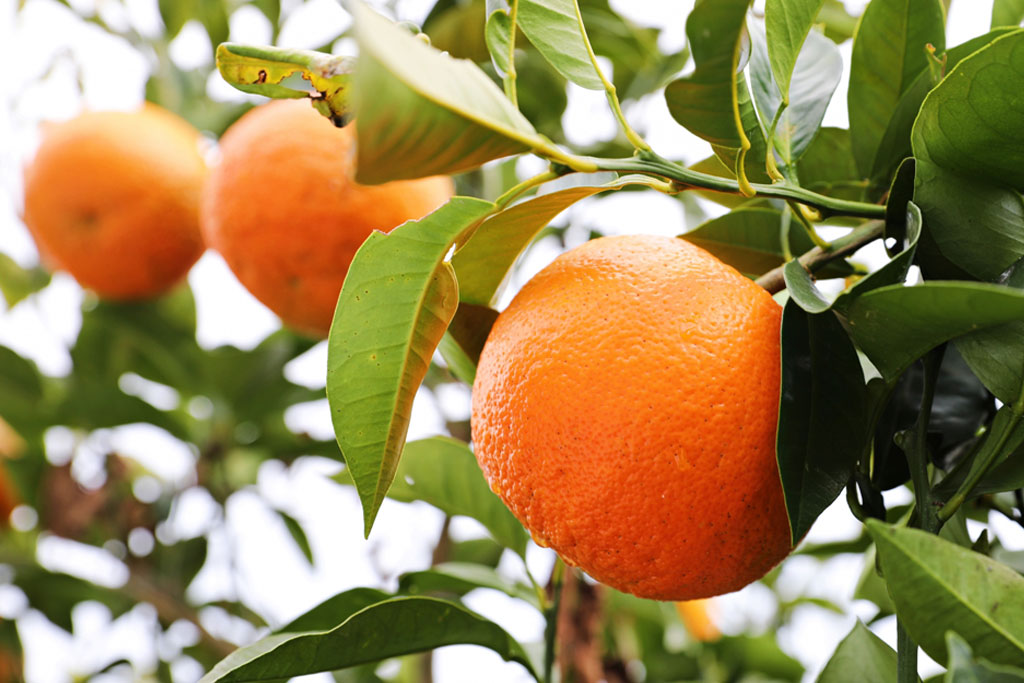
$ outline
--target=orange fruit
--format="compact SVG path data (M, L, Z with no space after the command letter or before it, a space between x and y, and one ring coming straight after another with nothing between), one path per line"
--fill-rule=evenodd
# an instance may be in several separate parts
M527 283L496 321L483 348L473 389L471 427L477 458L491 486L535 538L602 583L644 598L687 600L734 591L762 576L791 550L790 534L774 452L780 384L780 308L767 292L703 250L680 239L644 236L598 238L562 255Z
M711 642L716 641L721 637L721 633L711 615L713 610L712 601L708 599L699 599L677 602L675 604L680 618L691 637L695 640L701 642Z
M25 172L24 222L35 239L41 255L50 266L68 271L82 286L94 290L100 297L121 300L145 299L163 293L181 281L204 250L198 223L199 194L207 172L200 150L200 133L179 116L150 103L135 112L109 111L86 112L69 121L51 124L44 130L40 146Z
M421 218L451 198L453 186L449 177L434 177L369 186L355 183L354 178L355 138L352 124L340 129L315 111L308 101L276 100L249 111L227 130L220 143L221 160L214 168L202 199L201 221L206 239L223 257L242 285L293 329L322 337L328 332L347 269L356 251L375 229L386 232L406 221Z

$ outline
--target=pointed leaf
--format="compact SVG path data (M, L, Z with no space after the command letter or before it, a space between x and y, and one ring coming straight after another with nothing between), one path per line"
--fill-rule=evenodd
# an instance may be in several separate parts
M309 564L314 565L314 560L312 549L304 530L301 525L295 518L281 510L275 510L283 522L301 552Z
M839 644L817 680L817 683L861 683L865 681L897 681L897 653L893 649L858 620L850 632Z
M465 443L449 438L437 437L407 443L388 497L404 502L424 501L451 515L463 515L479 521L499 543L524 556L528 536L522 526L497 495L491 491L473 454Z
M902 95L921 72L927 69L926 45L932 45L939 53L945 48L944 10L939 0L873 0L866 8L855 36L851 60L848 104L851 139L858 169L863 177L870 177L884 134Z
M839 296L834 303L835 310L845 313L851 302L859 296L868 292L885 286L896 285L904 282L910 269L920 236L922 224L920 209L910 201L906 206L906 216L904 230L906 234L906 247L882 267L861 279Z
M1024 19L1024 0L994 0L991 22L991 27L994 28L1002 26L1019 26Z
M604 191L619 189L628 185L650 183L649 179L639 176L628 176L617 178L610 174L595 174L592 178L586 175L573 179L573 186L544 193L516 204L486 219L464 246L458 250L452 260L459 283L461 301L484 306L492 305L517 258L539 232L564 210L576 202Z
M876 289L854 299L844 311L851 336L888 381L894 381L904 369L930 349L954 337L998 324L1024 319L1024 293L1013 288L980 283L932 281L909 287L894 285Z
M1024 679L1024 669L995 665L983 660L976 660L967 642L954 631L946 631L946 644L949 658L946 664L947 670L942 683L1018 683Z
M832 307L832 303L818 289L812 276L798 259L793 259L787 263L783 270L784 278L791 300L801 308L806 311L813 314L823 313Z
M595 90L604 90L603 82L591 57L590 43L583 25L577 0L518 0L518 25L531 42L552 66L569 80L584 88Z
M772 72L783 100L788 101L791 77L802 47L819 12L824 4L824 0L767 0L765 8L765 18L768 52Z
M893 527L870 519L866 524L876 544L881 567L897 610L897 615L909 634L937 662L948 660L944 633L950 629L965 638L977 655L999 664L1024 666L1024 578L1005 565L928 533L915 529Z
M817 32L811 32L807 37L796 63L789 89L789 105L779 117L774 134L774 149L786 165L791 165L801 156L815 137L832 96L842 76L843 64L839 50L833 42ZM750 26L751 44L750 75L754 100L765 128L769 129L783 103L769 60L769 49L763 28L755 22Z
M49 273L41 267L24 268L6 254L0 253L0 293L3 297L7 309L9 310L30 295L44 288L49 284L51 277Z
M867 397L862 369L855 350L841 324L832 312L810 315L791 300L784 307L782 329L782 386L777 443L777 455L793 540L798 542L846 485L858 459L865 450L869 437L864 426L867 421Z
M453 244L493 209L491 202L458 196L422 220L405 223L387 234L374 232L357 252L345 279L329 337L327 389L335 434L363 504L366 534L392 481L409 425L412 403L435 349L457 308L458 288L450 265L442 261Z
M225 683L283 678L340 669L453 644L473 644L489 648L506 660L520 663L536 678L532 665L521 645L497 625L453 602L427 597L397 597L371 605L353 614L329 629L296 633L275 633L232 653L201 679L201 683Z
M277 47L221 43L216 50L216 61L219 72L226 82L242 91L277 98L294 98L315 97L318 109L340 124L348 119L350 107L349 101L352 70L355 62L354 58L331 55L313 51L282 49ZM296 73L309 82L311 89L297 89L283 83Z
M366 587L359 587L334 595L275 631L275 633L292 633L329 630L366 608L394 597L386 592Z
M1024 29L1007 33L960 62L925 99L913 129L912 145L918 159L915 198L923 213L930 234L945 257L978 278L993 280L1024 254L1024 111L1018 94L1024 91Z
M548 149L552 144L542 137L478 66L469 61L455 59L425 44L360 2L353 2L352 7L360 53L354 81L355 110L359 118L358 131L357 181L368 184L469 170L493 159L534 149Z
M512 40L512 28L511 17L506 9L497 9L488 15L485 26L485 39L492 62L497 72L503 76L509 71Z
M745 32L745 22L750 0L700 0L687 18L687 34L697 69L689 76L674 81L667 86L665 94L670 113L675 120L692 132L717 146L741 151L737 156L742 157L751 146L751 141L745 130L746 124L741 118L737 87L741 70L740 54Z

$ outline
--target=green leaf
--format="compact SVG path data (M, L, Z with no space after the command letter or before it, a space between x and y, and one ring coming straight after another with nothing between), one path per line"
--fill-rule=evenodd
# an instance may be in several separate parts
M859 176L851 149L848 130L827 127L821 128L797 164L800 183L804 188L831 196L859 201L863 201L867 184Z
M595 90L604 90L604 84L595 64L591 58L591 49L576 0L518 0L518 26L537 49L553 67L569 80L584 88Z
M995 0L993 6L991 22L991 27L994 28L1002 26L1019 26L1024 19L1024 0Z
M41 267L25 268L21 266L8 255L0 253L0 293L3 297L8 310L32 294L42 289L48 285L51 278L49 273Z
M430 597L397 597L374 604L355 613L328 629L296 633L275 633L232 653L201 679L201 683L225 683L282 678L333 670L454 644L472 644L489 648L506 660L521 663L533 677L537 676L523 647L499 626L455 603Z
M281 510L276 511L301 552L311 566L315 563L311 547L307 536L301 525L295 518Z
M945 635L949 658L946 664L947 670L943 679L943 683L1018 683L1024 679L1024 669L994 665L984 660L975 660L970 647L967 642L954 631L947 631Z
M840 642L831 658L817 679L817 683L861 683L865 681L895 681L897 674L897 653L893 649L858 620L848 635Z
M244 92L275 98L302 98L315 96L314 103L319 111L340 125L347 121L350 112L351 82L354 59L312 51L283 49L275 47L222 43L216 48L216 64L223 79L234 87ZM310 85L311 90L304 87L299 89L285 83L297 74Z
M744 157L752 143L746 131L746 122L742 121L738 91L739 84L746 91L745 81L741 77L740 58L749 0L700 0L687 18L687 34L697 69L689 76L675 80L666 87L665 95L669 110L675 120L692 132L717 146L737 150L737 161L742 167ZM736 173L745 182L744 170L741 166Z
M718 158L730 169L731 177L739 177L742 170L748 180L755 182L768 183L773 181L767 173L767 147L766 136L751 98L745 75L741 72L736 75L736 99L742 130L750 145L744 154L743 147L735 148L712 143L712 149ZM739 166L742 157L742 168Z
M767 49L772 71L780 93L784 101L788 101L790 82L798 57L819 12L824 4L824 0L767 0L765 7L765 20L767 40Z
M458 303L458 288L451 265L442 260L453 245L491 211L495 205L475 198L457 197L423 219L403 224L389 233L373 233L358 251L347 273L329 336L327 390L336 437L363 504L365 528L367 534L393 478L408 429L413 398L425 374L434 351L453 316Z
M848 105L851 141L855 158L862 177L870 177L887 127L903 94L921 72L927 69L928 59L926 45L930 44L940 53L945 47L944 11L939 0L873 0L865 10L855 36L851 60Z
M882 267L861 279L836 299L834 306L839 312L846 312L849 305L857 297L870 291L884 286L897 285L905 281L917 249L922 227L922 220L920 210L915 204L909 201L906 205L906 216L904 220L905 246L901 251ZM887 222L891 217L887 216ZM887 223L887 234L889 229Z
M853 299L844 312L850 334L887 381L894 381L904 369L934 346L958 336L984 328L1024 318L1024 293L1009 287L981 283L932 281L909 287L894 285L876 289Z
M789 104L779 116L774 135L774 149L786 166L791 165L802 155L816 135L829 102L842 76L843 64L838 48L831 40L816 32L810 32L796 62L788 92ZM751 24L751 43L750 76L754 100L765 128L769 129L784 101L773 74L768 45L763 28L756 22Z
M576 202L604 191L620 189L629 185L651 183L650 179L640 176L626 176L618 179L611 173L570 175L563 184L572 184L564 189L554 190L523 201L487 218L452 259L460 289L460 301L485 306L492 305L516 260L539 232L564 210Z
M456 2L444 8L444 3L435 3L434 9L423 23L423 32L429 35L430 43L439 50L458 58L468 59L476 63L485 62L489 59L489 55L485 33L481 29L486 23L488 9L485 0L472 0L468 2Z
M858 18L848 12L842 0L826 0L819 13L816 22L823 25L825 35L838 44L842 43L853 37L858 23Z
M881 565L900 620L909 634L933 660L948 661L944 633L950 629L964 637L978 655L999 664L1021 666L1024 662L1024 578L1008 567L977 553L920 530L888 526L875 520L868 520L867 526L876 544Z
M448 593L460 596L479 588L496 590L515 598L521 599L539 609L537 593L529 586L502 577L495 569L475 564L450 562L437 565L428 570L407 573L399 578L399 591L407 594Z
M472 62L455 59L425 44L360 2L354 2L351 7L360 51L354 82L355 111L359 117L358 137L357 181L368 184L469 170L493 159L534 149L553 149L553 145L539 134L489 78Z
M498 316L498 312L488 307L469 304L462 302L458 309L438 348L453 375L471 387L474 381L480 354L490 330Z
M1024 255L1024 158L1024 111L1015 94L1024 91L1024 29L1005 34L963 60L925 99L913 129L912 146L918 160L915 199L921 208L931 236L944 257L979 279L993 280Z
M785 263L785 252L782 247L782 212L773 208L759 207L739 208L721 216L705 222L680 237L705 249L744 274L757 276ZM805 232L798 229L789 230L789 253L804 253L815 246ZM835 267L822 270L825 275L840 275L850 273L850 268L840 261Z
M48 426L46 416L40 414L44 398L43 379L36 365L5 346L0 345L0 417L7 422L17 431L42 431Z
M386 592L366 587L358 587L335 595L297 617L287 624L275 630L275 633L295 633L315 631L327 631L344 622L352 616L366 608L394 597Z
M524 556L528 534L496 494L492 492L484 478L474 455L464 443L443 436L407 443L396 472L394 482L387 494L390 498L403 502L424 501L451 515L463 515L479 521L496 541L520 555ZM337 481L346 482L345 474L337 476Z
M485 29L485 39L493 64L500 76L509 72L512 35L511 17L505 9L499 9L490 13L486 20Z
M782 327L782 386L777 443L777 455L793 540L797 542L846 485L869 437L864 426L867 421L867 397L862 369L855 350L834 313L808 314L790 299L784 308Z
M832 302L827 299L817 287L812 276L798 259L793 259L786 264L783 270L784 278L791 300L801 308L809 313L818 314L829 310L832 306Z

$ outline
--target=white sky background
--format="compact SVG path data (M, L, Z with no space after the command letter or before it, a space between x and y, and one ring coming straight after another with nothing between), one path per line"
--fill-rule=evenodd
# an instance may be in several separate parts
M190 590L199 599L237 593L273 624L283 623L336 592L360 585L379 585L379 576L426 567L443 518L433 507L385 502L369 542L362 539L361 511L353 492L324 481L333 464L307 459L289 469L271 462L261 468L258 492L242 491L230 499L226 515L231 534L219 533L211 540L209 561ZM84 24L52 0L30 0L19 18L15 0L0 0L0 63L10 65L0 83L0 249L25 265L36 263L36 251L19 218L22 167L36 144L39 119L71 117L76 111L68 103L95 108L130 108L140 103L147 74L144 60L128 45ZM153 613L144 605L112 623L106 607L85 603L74 610L75 638L70 638L33 612L22 618L29 683L61 683L121 655L143 665L155 663ZM9 312L0 309L0 342L37 362L44 374L64 374L71 368L67 348L80 326L81 291L69 277L58 274L49 288ZM209 347L227 343L250 348L278 326L277 319L238 284L217 255L208 252L188 277L197 298L200 343ZM687 230L681 202L650 192L615 194L571 207L569 242L585 240L585 226L609 234L648 232L673 236ZM86 478L99 472L100 455L109 444L137 458L157 475L137 488L143 500L155 484L187 482L193 457L187 448L153 427L134 426L105 431L89 452L76 457L76 471ZM875 611L868 603L851 604L850 597L862 567L860 556L842 556L824 563L803 556L787 561L778 585L784 600L805 593L834 600L852 614L868 619ZM808 666L807 680L814 679L854 619L808 606L797 611L790 626L778 634L783 648ZM660 154L693 162L708 155L708 146L673 122L659 94L628 107L627 115ZM456 646L435 653L438 683L513 682L530 680L522 669L481 648ZM280 45L307 49L322 43L348 26L349 18L334 0L314 0L303 5L285 0L284 7L298 7L281 32ZM86 573L96 581L117 584L124 567L107 552L51 538L40 545L41 562L53 568ZM682 46L692 1L612 0L617 10L640 24L663 27L662 46L666 51ZM611 136L615 125L602 94L572 87L564 123L573 143L582 143ZM771 592L758 584L717 600L720 625L728 634L764 627L777 602ZM544 625L535 610L495 592L477 591L467 598L468 605L495 620L524 642L540 640ZM415 409L410 439L436 434L444 428L440 410L451 416L469 415L469 389L451 388L437 401L422 391ZM188 538L206 530L214 503L195 488L185 495L159 537ZM992 0L954 0L946 43L952 46L987 30ZM808 540L820 542L854 535L859 527L840 498L812 529ZM191 25L172 44L172 56L184 68L210 58L209 42L199 25ZM231 18L231 41L268 43L270 27L256 9L246 7ZM326 351L323 343L288 367L290 378L312 386L324 385ZM317 564L309 567L263 498L301 521L310 538ZM332 433L326 401L293 409L290 425L327 438ZM129 20L144 33L161 30L155 0L127 0L128 18L111 12L110 21ZM531 249L513 281L513 291L558 254L555 240L548 240ZM212 633L236 640L253 637L251 630L217 610L203 612L204 623ZM24 611L24 596L0 580L0 616L10 618ZM846 127L846 73L826 116L825 125ZM159 640L160 652L177 653L195 634L184 623ZM1009 549L1024 549L1022 530L995 517L992 524ZM399 18L420 22L430 5L428 0L399 1ZM548 576L552 553L532 546L529 559L536 576ZM245 97L213 76L208 93L219 100ZM181 681L194 681L200 671L195 663L179 657L174 670ZM463 537L481 533L475 523L458 519L452 532ZM895 620L887 618L874 629L895 646ZM500 568L513 576L522 571L508 555ZM132 549L144 551L153 538L135 536ZM56 445L71 438L59 428L49 435ZM859 13L867 0L846 0L847 7ZM89 11L94 0L75 0L73 5ZM75 62L85 88L79 102ZM849 41L840 48L848 66L851 45ZM523 160L523 174L535 167L532 160ZM302 679L326 682L331 678L321 675ZM123 676L111 675L99 680L123 681Z

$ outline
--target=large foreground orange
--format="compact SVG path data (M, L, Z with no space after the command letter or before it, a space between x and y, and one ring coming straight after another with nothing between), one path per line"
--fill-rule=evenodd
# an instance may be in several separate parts
M24 221L35 239L45 263L68 271L79 283L105 298L128 300L147 298L160 294L180 282L204 250L198 223L199 194L207 172L200 150L200 134L182 118L155 105L149 104L134 112L110 111L89 112L45 129L41 145L25 172Z
M445 176L367 186L354 182L354 125L338 129L304 100L277 100L249 111L227 131L220 141L221 160L212 173L202 201L202 227L210 246L220 252L240 282L289 326L319 337L328 332L344 277L355 252L374 229L386 232L406 221L423 217L444 203L453 193L452 181Z
M596 239L564 254L530 281L498 318L483 349L473 389L472 431L476 455L489 483L537 540L606 585L644 597L667 600L688 600L734 591L761 577L791 551L790 536L774 449L780 382L780 308L768 293L700 248L675 238L631 236Z

